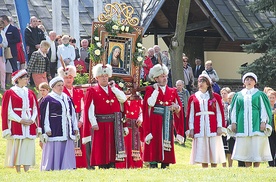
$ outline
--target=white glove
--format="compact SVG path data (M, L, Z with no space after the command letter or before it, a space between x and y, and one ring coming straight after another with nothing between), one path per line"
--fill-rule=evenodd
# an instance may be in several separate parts
M179 144L183 144L184 142L184 137L178 134L177 135L175 139L178 143L179 141Z
M153 137L151 133L149 133L145 138L145 143L149 145L151 140Z
M40 135L40 141L43 143L47 143L48 139L48 135L44 133L45 134Z
M129 130L128 127L125 127L123 128L124 132L123 130L124 136L127 136L129 134Z

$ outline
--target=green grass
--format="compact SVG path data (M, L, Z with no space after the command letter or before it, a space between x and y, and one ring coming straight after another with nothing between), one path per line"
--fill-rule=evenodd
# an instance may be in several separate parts
M254 182L265 181L276 181L276 168L267 168L267 163L261 164L260 168L238 168L236 160L234 163L234 167L230 168L224 168L220 165L216 168L202 169L200 165L190 165L189 162L191 147L191 140L188 140L185 147L176 144L175 148L176 150L176 157L177 163L164 170L160 169L151 169L147 168L139 169L111 169L107 170L99 169L89 171L85 169L80 169L68 171L64 171L40 172L41 151L42 152L38 144L38 140L36 141L37 145L36 150L36 165L31 168L29 172L17 174L14 168L4 168L4 164L6 147L6 140L0 137L0 182L11 181L22 181L26 182L47 181L116 181L187 181L239 181L247 182L246 181ZM1 137L3 133L0 131Z

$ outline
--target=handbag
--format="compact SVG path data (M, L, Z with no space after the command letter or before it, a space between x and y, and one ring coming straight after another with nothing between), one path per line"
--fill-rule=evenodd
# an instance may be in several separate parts
M4 53L5 59L12 59L13 57L11 53L11 51L10 47L7 47L4 49Z
M220 86L215 82L213 82L212 87L214 92L220 94Z

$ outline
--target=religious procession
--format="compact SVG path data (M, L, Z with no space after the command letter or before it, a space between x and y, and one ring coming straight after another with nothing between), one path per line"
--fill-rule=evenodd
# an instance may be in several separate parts
M235 93L228 87L220 87L218 74L213 67L213 62L208 60L203 63L200 58L195 58L193 68L186 53L182 53L181 60L183 67L183 78L176 79L172 77L172 62L167 51L161 51L160 45L155 45L146 50L143 46L143 28L138 25L139 19L133 17L129 20L115 20L103 13L99 15L98 20L92 23L91 46L86 38L81 41L81 49L77 48L75 39L68 35L57 36L56 32L52 31L48 34L35 16L30 17L29 25L24 31L24 41L28 49L23 49L21 33L12 23L11 17L0 15L0 56L1 88L3 92L1 113L2 137L6 140L5 167L13 168L19 173L23 169L26 173L35 163L36 143L38 139L42 154L40 164L40 171L74 170L80 168L85 168L89 170L108 169L153 168L169 169L171 165L176 164L175 145L186 147L187 140L191 141L190 161L185 161L193 165L199 164L203 168L223 166L233 167L233 161L238 161L238 167L259 167L262 162L271 167L276 167L276 126L275 113L276 91L268 87L263 91L257 88L259 74L252 72L243 73L240 83L243 87ZM86 84L78 85L74 84L77 78L87 77ZM19 55L24 56L24 50L27 59L17 64ZM108 4L111 8L119 3ZM12 86L7 88L7 83L11 82ZM7 73L6 68L11 69Z

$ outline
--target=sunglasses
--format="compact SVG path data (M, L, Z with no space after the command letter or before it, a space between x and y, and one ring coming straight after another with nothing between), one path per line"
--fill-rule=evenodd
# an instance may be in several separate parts
M182 61L185 62L189 62L187 61Z

